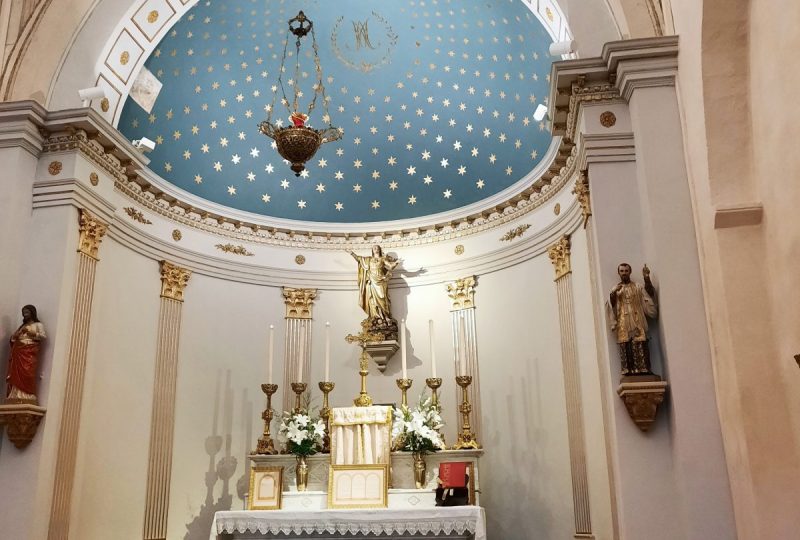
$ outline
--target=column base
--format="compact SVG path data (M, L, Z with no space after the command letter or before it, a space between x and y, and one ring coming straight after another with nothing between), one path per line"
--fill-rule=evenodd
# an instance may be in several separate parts
M617 392L624 403L631 418L638 427L644 432L648 431L655 419L658 407L663 401L668 383L664 381L657 375L640 375L638 376L627 376L623 377Z

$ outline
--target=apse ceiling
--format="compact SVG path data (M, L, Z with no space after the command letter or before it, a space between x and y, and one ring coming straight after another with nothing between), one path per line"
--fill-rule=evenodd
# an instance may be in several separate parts
M150 168L165 180L201 198L239 210L277 218L316 222L354 223L412 219L457 209L493 196L524 178L545 155L552 139L546 126L532 117L536 106L546 100L551 59L547 50L552 40L539 21L521 1L410 0L376 1L217 0L201 2L185 14L160 43L144 65L154 77L145 91L131 92L117 126L130 139L149 138L158 144L150 155ZM256 129L272 103L287 32L287 21L301 9L313 20L332 124L344 130L341 140L323 145L297 178L269 140ZM313 96L315 76L310 40L305 37L301 50L301 105ZM323 110L319 102L307 124L324 128ZM289 124L289 111L278 102L272 120ZM294 75L294 57L288 58L284 83ZM153 108L146 112L133 98Z

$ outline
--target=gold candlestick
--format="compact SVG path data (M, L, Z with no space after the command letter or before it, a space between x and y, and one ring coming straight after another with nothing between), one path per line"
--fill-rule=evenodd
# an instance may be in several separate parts
M395 380L398 387L401 391L401 406L405 408L409 407L408 406L407 399L407 393L408 389L412 386L413 380L406 378L400 378Z
M301 405L301 396L305 391L307 387L307 383L297 382L292 382L291 386L296 395L295 402L295 406L293 412L298 413L302 411L303 409Z
M466 449L480 449L481 447L471 429L469 418L472 408L470 403L467 389L472 381L472 377L467 375L456 376L456 382L462 389L462 402L459 407L462 417L462 426L461 431L458 435L457 443L451 448L455 450Z
M442 382L442 378L426 378L426 385L431 389L432 395L431 399L432 405L440 411L440 407L438 399L438 394L437 389L441 386Z
M362 350L359 359L360 368L359 373L361 380L361 388L358 396L354 400L354 405L361 407L372 405L372 399L367 392L366 382L366 378L369 373L369 356L366 349L368 343L381 341L384 338L379 334L371 333L368 328L368 319L362 322L362 331L358 334L348 334L345 339L348 343L358 343Z
M329 393L335 388L335 383L327 381L323 381L318 383L320 389L323 393L323 404L320 412L320 416L323 420L325 424L326 430L323 440L323 444L322 453L330 453L330 416L331 410L329 406Z
M271 399L278 389L278 385L274 384L261 384L261 388L267 397L267 405L262 414L262 418L265 422L264 431L262 435L258 440L257 445L256 454L262 454L271 455L279 453L275 448L270 432L270 425L274 416L274 412L271 406Z

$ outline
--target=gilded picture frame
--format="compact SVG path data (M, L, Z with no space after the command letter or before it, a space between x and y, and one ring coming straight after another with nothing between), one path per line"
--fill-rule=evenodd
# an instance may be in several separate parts
M328 508L337 509L388 508L389 464L359 464L357 465L331 465L329 471L328 494Z
M250 479L248 503L248 510L276 510L280 509L282 504L283 466L252 466L250 474Z

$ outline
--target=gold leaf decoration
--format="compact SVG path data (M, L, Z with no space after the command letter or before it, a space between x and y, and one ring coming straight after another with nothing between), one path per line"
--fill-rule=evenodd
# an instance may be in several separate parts
M91 174L90 172L89 180L92 186L97 186L99 183L99 176L96 172L92 172Z
M306 258L302 255L297 255L295 258L295 260L296 264L301 265L302 265L306 262Z
M520 237L532 226L529 224L525 224L519 226L504 234L500 239L502 241L510 241L518 237Z
M152 23L151 24L156 22L159 16L159 12L157 10L153 10L151 11L150 11L147 17L147 18L148 23Z
M456 246L455 247L454 251L456 255L461 255L464 253L465 249L463 245L460 244Z
M153 224L150 220L146 219L141 211L132 207L125 207L123 209L127 215L135 221L144 224Z
M182 234L180 230L176 229L175 228L172 232L172 236L173 240L178 241L180 241L182 238Z
M54 161L49 164L48 168L48 172L52 175L54 176L60 173L63 168L62 162L58 161Z
M254 253L248 251L244 246L240 245L235 245L229 243L225 244L216 244L215 247L223 252L237 255L248 256L254 256Z
M127 51L123 51L120 56L120 60L119 60L121 65L125 65L129 62L130 56L129 52Z

